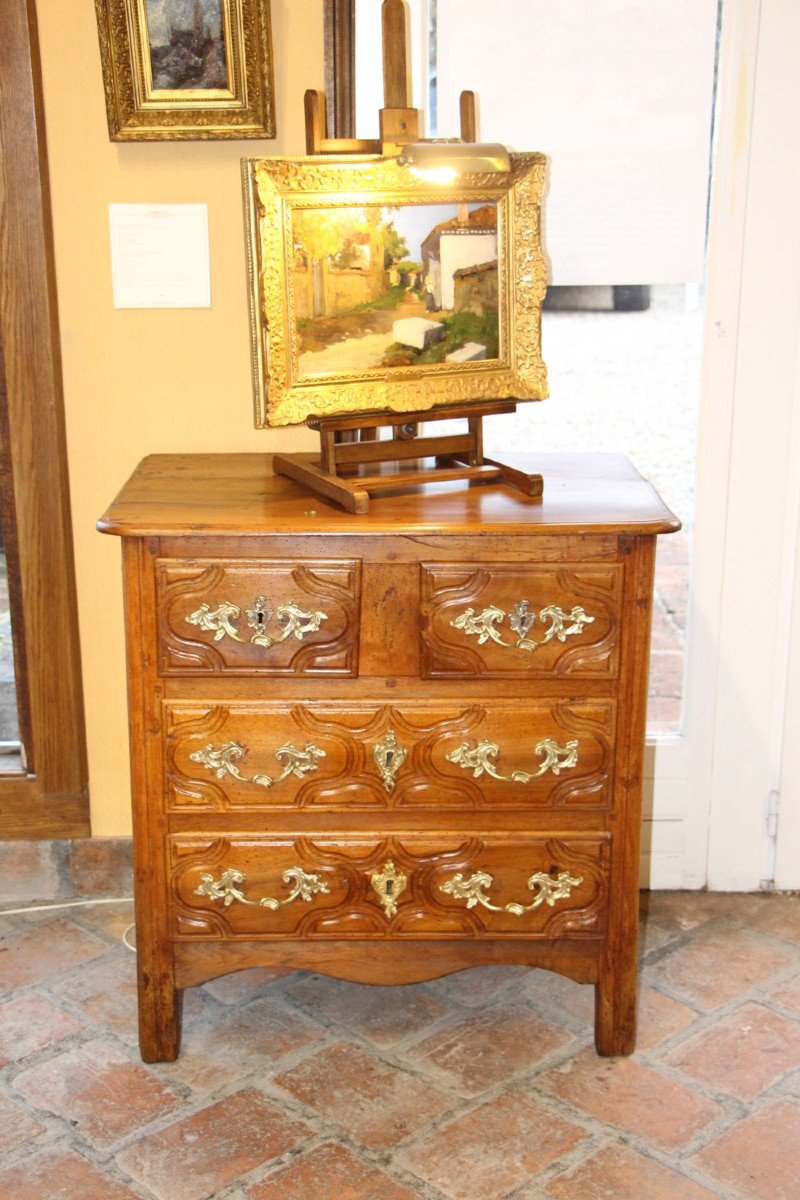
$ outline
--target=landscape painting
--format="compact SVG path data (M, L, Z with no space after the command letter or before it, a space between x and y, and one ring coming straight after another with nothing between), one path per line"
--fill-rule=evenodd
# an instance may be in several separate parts
M541 309L547 285L547 265L540 242L541 206L547 159L540 153L513 153L506 172L468 172L447 183L420 178L393 156L359 155L251 158L244 161L244 183L255 417L259 428L310 423L342 414L409 413L502 400L540 400L548 394L546 368L541 356Z
M292 217L291 277L300 377L360 375L364 372L437 364L461 367L499 358L498 251L498 216L495 202L405 204L393 207L369 204L356 207L324 207L295 210Z
M224 33L223 0L145 0L147 36L154 90L162 91L227 89L230 84Z

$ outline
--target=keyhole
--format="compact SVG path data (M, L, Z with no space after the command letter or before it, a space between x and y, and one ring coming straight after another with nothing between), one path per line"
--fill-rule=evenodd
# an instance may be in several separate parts
M393 891L394 881L390 880L386 880L384 885L385 889L385 893L387 897L392 895Z
M394 751L387 751L386 756L386 764L387 768L391 767L394 755Z

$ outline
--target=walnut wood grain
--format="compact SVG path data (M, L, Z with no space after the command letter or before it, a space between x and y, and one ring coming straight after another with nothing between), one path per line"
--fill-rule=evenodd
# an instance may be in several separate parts
M655 539L638 537L628 546L623 605L626 618L623 639L622 693L625 698L617 741L617 766L611 873L614 884L609 895L608 932L601 951L595 998L595 1044L599 1054L610 1056L632 1054L636 1039L638 906L641 828L642 776L645 739L653 581L655 562Z
M546 484L543 498L527 498L506 487L472 488L465 484L422 486L407 494L382 497L366 521L305 490L288 478L271 475L269 454L154 455L145 459L97 525L103 532L126 536L180 537L206 535L323 534L404 533L427 534L564 534L611 533L615 535L659 534L676 531L681 525L624 456L604 454L543 454L506 456L528 473L541 472Z
M437 832L445 823L451 832L459 831L466 836L496 832L499 828L515 835L549 834L556 822L569 828L570 833L590 833L611 832L612 826L608 810L598 806L571 806L567 808L538 805L523 807L485 804L481 807L468 808L416 806L412 809L373 808L360 814L358 810L317 807L292 808L290 820L286 810L273 810L269 808L191 808L172 809L169 813L169 828L174 833L209 836L259 835L266 830L281 832L289 827L299 836L315 836L322 833L337 834L345 824L361 830L367 826L376 835L391 836L401 823L405 828L412 824L416 832Z
M419 569L416 563L399 563L395 561L362 562L362 609L371 615L360 627L359 675L365 680L372 677L392 680L392 687L396 686L395 676L406 675L416 679L420 672L419 602Z
M304 95L304 105L306 136L306 154L315 155L320 153L325 135L327 119L327 109L326 98L323 92L312 89L307 89Z
M180 1049L182 996L175 986L173 948L168 929L168 917L164 901L168 884L163 846L168 827L161 796L161 753L158 716L159 686L156 670L157 635L153 588L156 543L140 540L123 543L125 624L128 662L128 697L133 811L134 886L137 951L139 1037L142 1059L147 1062L174 1061Z
M180 941L175 944L176 979L181 988L197 985L230 972L258 966L308 970L360 983L390 985L422 982L480 965L493 964L524 964L534 968L553 970L581 984L595 984L597 977L597 956L600 938L588 938L567 943L527 939L436 940L435 958L427 944L411 941L371 941L368 954L362 953L349 941L230 941L202 942Z
M23 632L24 639L22 727L31 777L31 826L19 823L20 779L0 779L0 835L6 837L62 837L67 827L76 835L89 835L86 759L57 306L40 63L34 4L25 0L9 0L4 4L0 45L0 341L3 361L6 449L12 468L18 561L23 609L15 613L15 637Z
M0 778L0 830L3 840L34 840L84 838L90 835L86 794L77 795L53 793L43 794L35 776L16 775Z
M445 533L438 529L381 529L381 536L354 539L345 532L307 533L300 523L295 532L248 534L243 532L236 537L236 558L289 559L298 557L345 558L348 552L359 554L362 564L375 563L382 569L388 564L407 563L418 576L421 561L462 562L480 552L481 559L491 557L494 562L515 563L618 562L620 540L611 533L588 536L568 529L556 534L511 534L501 531L465 533L454 527ZM231 552L229 534L216 537L197 532L187 545L186 534L160 537L162 557L203 557L220 559ZM413 583L415 597L419 595L419 579Z
M386 108L404 109L409 107L410 96L409 77L406 48L406 12L403 0L383 0L382 13L383 69L384 83L384 104Z

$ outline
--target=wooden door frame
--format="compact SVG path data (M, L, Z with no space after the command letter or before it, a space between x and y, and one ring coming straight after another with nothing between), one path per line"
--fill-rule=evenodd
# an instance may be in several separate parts
M18 679L28 773L0 777L0 838L62 838L90 835L84 719L51 213L35 0L1 0L3 36L0 40L0 371L0 403L4 416L0 430L6 467L4 496L17 534L11 540L18 559L20 612L11 612L20 659Z

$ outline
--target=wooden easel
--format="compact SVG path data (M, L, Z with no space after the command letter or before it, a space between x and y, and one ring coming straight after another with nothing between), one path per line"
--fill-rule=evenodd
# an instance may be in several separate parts
M308 425L320 433L320 457L298 454L273 456L274 473L290 477L356 513L368 512L370 495L420 484L458 480L487 483L502 481L530 496L541 496L543 488L542 476L523 472L484 456L482 420L485 415L506 414L516 411L516 401L510 399L460 405L444 405L434 410L403 414L382 412L309 419ZM404 0L383 0L382 15L384 106L380 111L380 139L328 138L325 94L312 89L305 92L306 149L308 154L366 154L399 155L404 145L419 141L420 112L410 107ZM461 142L476 142L476 113L474 92L465 90L460 97ZM465 418L468 431L458 435L418 437L418 423ZM378 429L391 426L393 434L389 439L379 440ZM393 471L385 464L396 464Z

